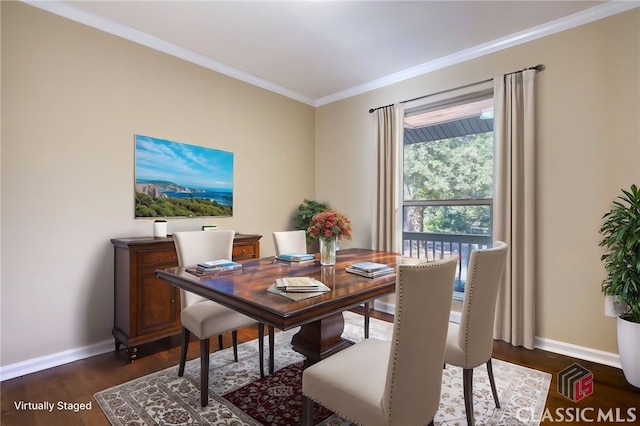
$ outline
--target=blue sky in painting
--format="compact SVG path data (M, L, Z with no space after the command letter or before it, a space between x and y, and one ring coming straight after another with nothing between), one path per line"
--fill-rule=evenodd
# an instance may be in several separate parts
M136 181L147 180L156 180L169 181L187 187L202 189L232 190L233 184L233 153L220 150L181 143L140 135L135 135L135 165Z

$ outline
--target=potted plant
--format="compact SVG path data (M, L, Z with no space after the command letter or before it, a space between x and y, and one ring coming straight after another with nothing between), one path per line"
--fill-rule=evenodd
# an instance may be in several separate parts
M308 230L311 220L315 215L328 209L326 205L317 201L305 199L303 203L299 205L297 212L294 218L296 230L304 230L306 233L307 244L309 245L313 242L315 238L311 236Z
M640 387L640 191L634 183L629 190L622 190L623 194L616 198L610 211L603 216L604 221L599 231L602 236L600 244L607 251L601 256L607 275L602 286L602 291L607 295L616 297L617 301L626 304L626 311L617 318L617 337L620 360L626 380L635 387Z

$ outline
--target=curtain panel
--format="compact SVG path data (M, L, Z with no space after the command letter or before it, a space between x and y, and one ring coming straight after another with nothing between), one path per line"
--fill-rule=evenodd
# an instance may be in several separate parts
M536 229L535 120L535 69L500 76L494 80L494 142L495 146L494 167L494 239L506 242L509 247L506 268L498 296L494 329L494 338L530 349L535 349L535 331Z
M377 155L373 210L372 227L372 249L388 251L401 252L402 224L401 220L402 154L404 111L403 103L381 108L375 111L377 131Z

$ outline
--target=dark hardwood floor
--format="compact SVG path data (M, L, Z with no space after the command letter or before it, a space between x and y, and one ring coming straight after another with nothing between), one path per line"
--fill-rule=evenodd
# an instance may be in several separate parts
M107 353L6 381L0 383L1 405L0 425L23 426L33 425L37 426L110 425L93 397L96 392L171 366L177 365L179 356L179 338L175 337L140 347L137 360L130 364L125 361L124 351ZM640 390L627 383L621 370L590 362L571 358L544 351L516 348L503 342L495 342L494 347L494 358L503 360L550 373L552 380L546 404L548 416L543 418L542 424L559 424L560 414L565 424L578 417L579 422L574 420L572 424L604 424L609 422L588 422L597 418L598 409L610 416L611 423L625 419L630 424L640 424ZM576 403L557 392L557 373L576 362L593 374L593 393ZM91 402L91 409L78 411L53 409L52 413L18 408L21 402L36 403L45 401L55 404L59 401L70 404ZM257 337L257 328L249 328L239 331L239 342L247 341ZM199 357L199 346L197 342L191 342L188 359ZM391 315L375 312L371 316L391 321ZM230 335L225 335L225 347L231 346ZM217 350L217 344L214 340L211 345L213 351Z

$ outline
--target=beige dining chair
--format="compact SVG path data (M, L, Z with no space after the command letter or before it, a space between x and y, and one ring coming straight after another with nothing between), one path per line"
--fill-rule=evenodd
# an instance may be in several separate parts
M311 426L313 417L314 401L357 424L369 426L400 426L433 424L433 418L439 406L446 338L457 259L453 258L418 265L400 264L397 268L395 316L391 341L384 341L373 338L363 340L307 368L303 373L302 383L303 403L303 425Z
M232 335L234 360L238 362L237 341L237 329L256 324L255 320L238 312L190 292L180 289L181 305L182 343L178 376L183 376L191 332L200 340L200 356L201 404L204 408L208 402L209 348L209 341L210 337L231 331ZM196 265L197 263L219 259L231 259L235 232L231 230L216 230L214 231L198 231L174 232L173 237L180 266ZM258 322L259 339L260 375L264 377L264 351L263 347L264 339L264 325Z
M277 231L273 232L273 236L276 253L276 255L288 253L307 254L307 249L306 232L303 230L295 230L293 231ZM272 326L268 326L269 346L269 373L273 375L274 369L274 344L275 346L274 329Z
M273 232L274 243L275 245L276 255L288 253L307 253L306 231L302 230L296 230L292 231L279 231Z
M463 392L468 426L474 425L473 392L473 369L485 363L496 408L500 408L499 400L493 374L491 360L493 345L493 331L495 316L495 311L498 289L504 273L508 248L506 243L497 240L492 248L475 250L471 252L468 267L460 324L450 323L448 332L445 359L445 363L463 368Z
M276 255L287 253L307 253L306 232L303 230L298 230L294 231L279 231L273 232L274 244L275 242ZM372 301L368 301L364 303L364 337L369 338L370 318L370 308Z

